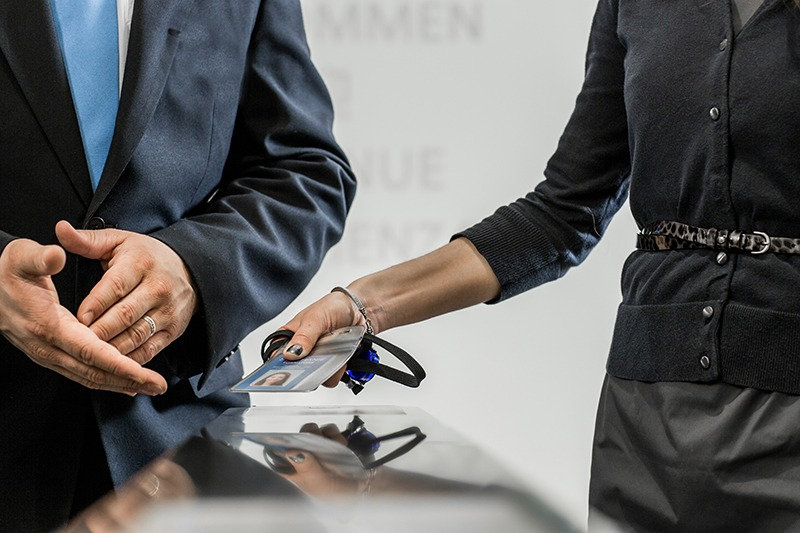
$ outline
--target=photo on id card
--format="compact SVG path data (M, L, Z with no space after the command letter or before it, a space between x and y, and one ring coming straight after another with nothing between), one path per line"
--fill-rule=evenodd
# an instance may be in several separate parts
M352 326L336 330L320 338L310 353L302 359L295 361L285 360L281 351L229 390L233 392L308 392L316 389L329 378L351 358L360 344L366 328L362 326Z

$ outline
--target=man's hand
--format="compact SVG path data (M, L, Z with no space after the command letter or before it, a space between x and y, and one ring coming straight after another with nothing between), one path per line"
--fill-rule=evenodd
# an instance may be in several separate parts
M140 364L145 364L184 332L197 308L197 296L189 273L181 258L167 245L149 236L121 230L76 230L68 222L62 221L56 225L56 234L65 250L87 258L100 260L106 271L102 278L80 305L77 314L78 320L89 327L101 339L107 341L121 352ZM155 333L151 333L151 325L145 318L149 315L156 327Z
M8 244L0 256L0 331L7 339L35 362L89 388L106 390L133 395L139 392L152 395L163 393L166 389L166 383L162 376L123 356L116 348L101 340L87 327L79 322L68 310L59 304L59 299L51 277L63 269L67 257L59 246L43 246L29 239L17 239Z

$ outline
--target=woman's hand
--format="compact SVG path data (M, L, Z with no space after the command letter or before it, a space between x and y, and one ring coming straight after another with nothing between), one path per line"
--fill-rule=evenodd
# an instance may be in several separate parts
M311 305L299 313L281 329L286 329L296 332L294 336L290 339L284 352L284 358L288 360L298 360L307 355L313 348L320 336L340 328L364 323L364 318L360 313L353 302L345 294L338 292L332 292ZM335 387L346 370L343 366L337 373L326 381L323 385L327 387Z
M360 482L355 479L348 479L329 470L322 465L312 453L306 450L287 450L284 457L291 463L295 472L291 474L283 474L285 478L292 482L307 494L316 496L343 497L357 495L362 489ZM348 441L338 426L334 424L327 424L321 428L315 423L307 423L301 427L300 432L320 436L337 443L347 449Z
M295 473L287 474L282 474L284 478L290 481L306 494L313 496L329 498L344 498L356 496L361 492L361 482L356 479L352 479L339 475L324 467L311 452L300 450L287 450L285 457L292 465Z

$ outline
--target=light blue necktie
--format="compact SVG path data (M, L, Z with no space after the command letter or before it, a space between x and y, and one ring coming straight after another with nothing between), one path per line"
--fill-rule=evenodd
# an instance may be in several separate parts
M59 39L84 146L93 189L97 187L107 158L112 138L119 104L119 73L118 28L116 0L51 0L54 21Z

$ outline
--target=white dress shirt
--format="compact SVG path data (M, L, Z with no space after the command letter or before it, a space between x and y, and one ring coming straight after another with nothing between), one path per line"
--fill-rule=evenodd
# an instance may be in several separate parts
M118 29L119 39L118 45L119 51L119 89L121 94L124 75L128 46L130 35L132 18L135 0L117 0Z

